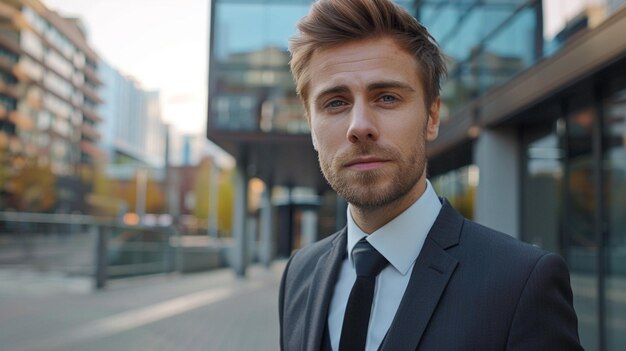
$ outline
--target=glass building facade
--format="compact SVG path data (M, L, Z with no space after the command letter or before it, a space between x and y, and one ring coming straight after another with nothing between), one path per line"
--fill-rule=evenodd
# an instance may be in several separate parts
M620 350L626 342L623 331L626 320L626 304L624 299L626 288L626 164L626 85L618 83L626 77L622 71L621 78L606 81L597 88L601 91L594 95L585 91L554 101L559 106L547 107L550 112L541 123L523 126L522 131L524 158L522 239L560 253L569 263L581 338L587 350Z
M417 11L417 17L429 30L440 44L448 59L448 77L442 91L444 106L442 118L450 117L453 113L490 89L507 81L516 74L532 65L542 55L541 18L541 1L513 0L477 1L473 0L455 1L432 1L422 1Z
M626 15L625 1L569 1L547 0L441 1L420 1L417 16L430 30L448 56L449 77L443 88L443 114L439 140L430 146L430 177L438 193L449 198L469 217L563 256L569 264L582 344L586 350L622 350L626 344L626 216L626 43L623 37ZM582 57L592 49L595 55L592 61Z
M213 29L211 77L210 111L213 128L222 131L304 134L308 133L307 122L302 118L303 111L295 92L294 86L288 65L289 57L287 49L288 38L293 34L295 22L307 13L311 1L248 1L214 1L213 16Z

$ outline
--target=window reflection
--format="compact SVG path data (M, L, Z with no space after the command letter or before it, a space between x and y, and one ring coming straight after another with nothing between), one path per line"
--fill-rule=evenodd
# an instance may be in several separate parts
M604 221L607 226L608 236L607 251L608 275L606 279L606 332L607 350L617 350L626 345L626 296L626 89L613 94L605 103L604 127L604 144L606 148L604 156L604 182L605 216Z
M568 117L567 150L569 176L566 182L567 189L565 227L565 255L568 259L572 277L572 287L574 295L574 305L579 317L579 330L581 342L587 350L595 350L598 344L598 284L598 239L595 232L595 211L597 204L597 196L594 185L596 181L593 165L592 142L592 136L593 122L596 117L594 111L590 108L572 112Z
M304 117L304 111L295 93L295 87L288 67L289 55L287 48L288 38L293 34L295 22L306 14L310 5L310 1L263 3L256 1L218 1L215 6L215 34L212 54L213 66L212 73L211 109L213 126L219 130L293 134L308 133L308 126Z
M469 219L474 219L474 206L477 188L479 183L479 168L475 165L469 165L432 178L431 182L438 195L447 198L451 205L459 211L465 217Z
M420 6L419 18L433 34L448 57L448 78L443 88L442 94L445 110L453 114L457 110L489 89L504 83L514 75L531 66L536 58L536 32L541 27L537 25L537 1L456 1L452 2L442 1L426 2Z
M564 153L561 147L556 131L552 129L547 133L529 142L526 148L526 171L524 177L524 193L523 200L524 204L523 219L523 239L531 243L551 251L557 252L561 251L560 242L560 227L562 211L561 193L563 176L563 159Z

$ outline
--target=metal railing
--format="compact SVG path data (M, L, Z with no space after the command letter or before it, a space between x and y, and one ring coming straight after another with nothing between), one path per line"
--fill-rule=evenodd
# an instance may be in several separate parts
M180 234L175 226L160 226L126 225L115 219L71 214L40 214L34 213L0 212L0 267L7 267L43 271L60 272L68 275L89 277L93 279L94 287L98 289L103 288L109 279L151 274L180 271L181 263Z

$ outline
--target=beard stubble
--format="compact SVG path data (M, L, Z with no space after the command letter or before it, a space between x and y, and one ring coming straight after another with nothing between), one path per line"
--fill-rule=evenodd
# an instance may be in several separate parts
M425 145L425 129L421 140L418 140L411 152L404 155L395 148L378 144L371 142L358 144L333 159L329 160L318 154L319 163L323 174L332 188L350 204L365 209L370 209L383 207L397 201L409 192L422 177L426 166ZM381 169L362 171L356 171L348 168L344 165L357 157L372 156L390 160L392 168L388 165Z

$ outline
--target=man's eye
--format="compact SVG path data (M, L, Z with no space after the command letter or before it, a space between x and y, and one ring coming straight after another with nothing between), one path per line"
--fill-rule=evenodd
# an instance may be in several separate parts
M325 106L328 108L338 108L344 106L345 104L343 101L339 100L332 100Z
M380 101L385 102L383 103L388 103L395 102L397 100L395 96L391 95L384 95L380 97Z

